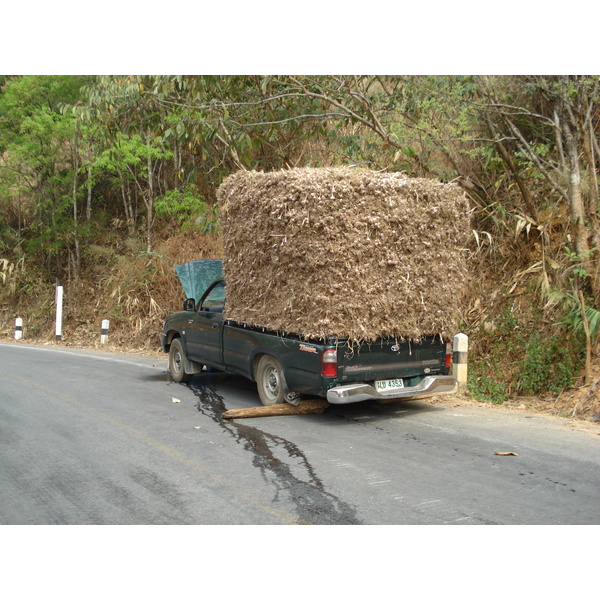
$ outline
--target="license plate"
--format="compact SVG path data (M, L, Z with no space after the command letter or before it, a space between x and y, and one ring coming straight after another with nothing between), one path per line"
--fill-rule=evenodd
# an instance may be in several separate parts
M400 389L404 387L403 380L401 379L392 379L388 380L381 380L375 381L375 389L378 391L388 391Z

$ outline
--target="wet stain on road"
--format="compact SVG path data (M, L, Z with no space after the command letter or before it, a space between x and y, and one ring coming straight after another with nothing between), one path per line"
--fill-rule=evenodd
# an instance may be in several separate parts
M355 509L332 494L326 491L322 482L309 462L306 456L297 445L279 436L265 432L255 427L222 418L222 414L226 409L224 401L212 383L195 381L188 386L198 398L197 408L200 412L209 417L228 433L252 455L253 465L260 470L262 477L275 488L275 501L285 500L287 496L294 504L298 518L298 523L331 525L338 524L360 524Z

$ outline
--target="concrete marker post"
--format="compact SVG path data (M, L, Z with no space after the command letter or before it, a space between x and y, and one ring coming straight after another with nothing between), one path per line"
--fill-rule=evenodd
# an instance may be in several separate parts
M14 340L18 340L22 339L23 331L23 322L21 318L16 318L15 321L15 327Z
M56 341L61 341L62 337L62 322L63 300L63 286L57 284L56 291L56 331L55 329L56 336Z
M105 319L103 321L102 319L101 330L101 344L106 344L108 338L109 326L109 320Z
M468 336L464 334L460 333L455 335L453 343L453 374L456 378L460 390L463 389L467 386L468 370Z

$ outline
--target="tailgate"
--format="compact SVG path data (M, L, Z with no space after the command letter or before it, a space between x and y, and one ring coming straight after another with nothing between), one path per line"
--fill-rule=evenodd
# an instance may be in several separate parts
M370 344L363 344L359 346L352 346L342 345L338 347L338 380L341 384L346 383L419 377L436 374L447 374L446 357L447 350L445 341L441 340L439 336L425 338L419 342L403 342L392 339L382 339Z

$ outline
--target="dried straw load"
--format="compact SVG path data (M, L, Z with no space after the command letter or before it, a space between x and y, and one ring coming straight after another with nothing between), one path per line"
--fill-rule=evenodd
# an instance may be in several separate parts
M430 334L452 335L457 332L455 322L467 276L465 245L470 231L467 200L458 186L435 181L354 169L310 169L306 168L267 173L242 171L228 177L219 188L218 195L224 249L223 270L227 285L225 317L240 322L295 334L307 339L346 337L355 342L372 341L379 337L417 339Z

